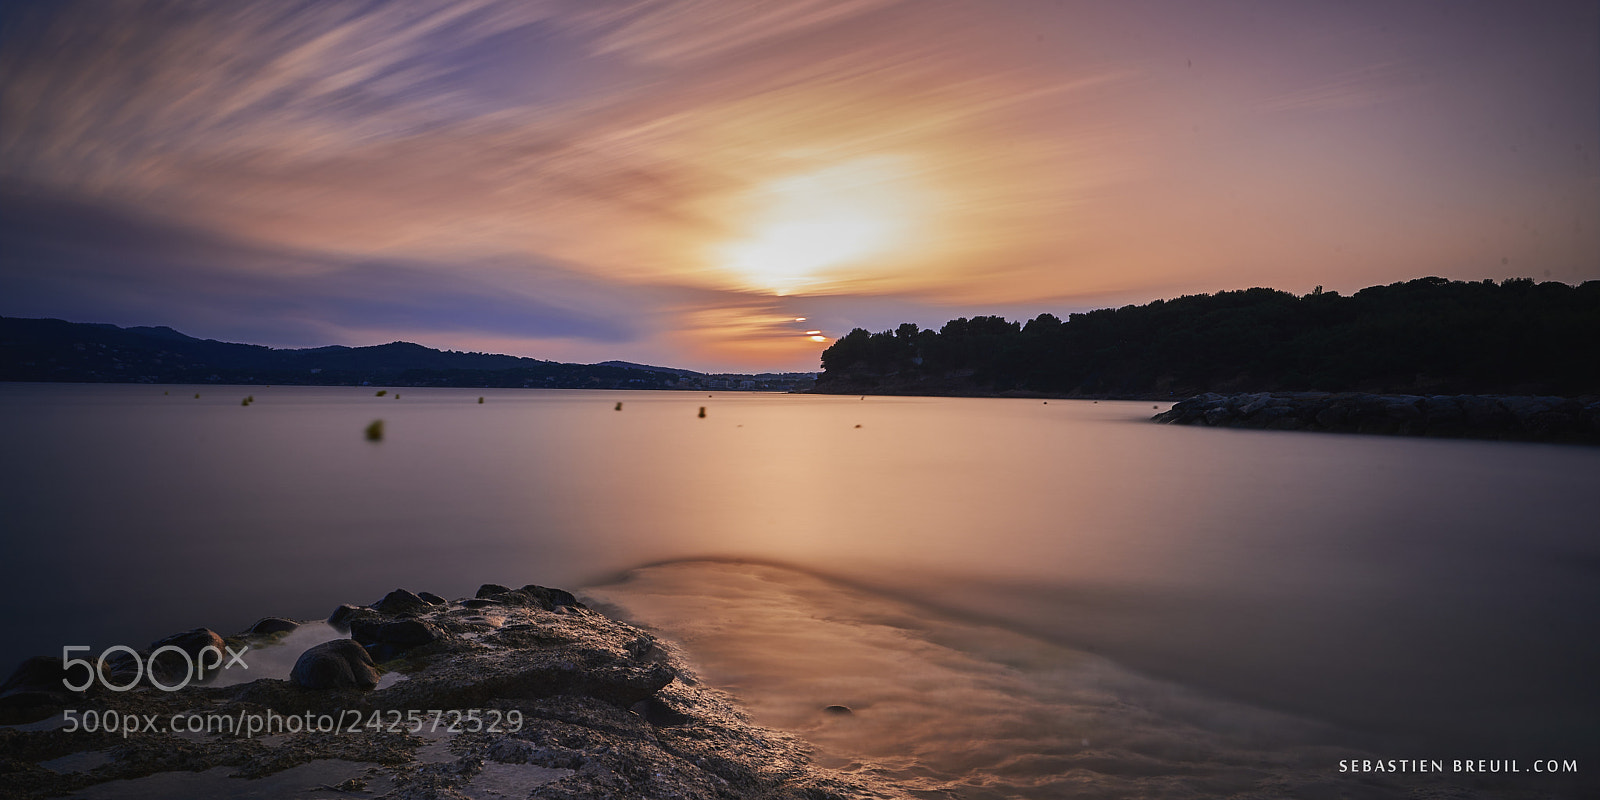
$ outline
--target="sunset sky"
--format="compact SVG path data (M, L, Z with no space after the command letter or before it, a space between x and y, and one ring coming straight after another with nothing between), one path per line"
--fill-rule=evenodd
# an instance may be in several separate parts
M1343 291L1430 275L1459 279L1529 277L1577 283L1600 277L1600 6L1593 2L1079 2L884 0L472 2L10 3L0 13L0 315L173 327L194 336L290 347L397 341L581 362L619 359L712 371L815 370L826 342L851 330L993 313L1019 318L1253 286Z

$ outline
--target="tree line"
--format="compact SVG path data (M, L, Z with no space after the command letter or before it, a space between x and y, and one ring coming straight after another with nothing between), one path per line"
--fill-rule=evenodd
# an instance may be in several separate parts
M1169 396L1214 391L1355 391L1430 394L1484 393L1581 395L1600 394L1600 280L1573 285L1519 278L1500 281L1462 282L1432 277L1362 289L1349 297L1319 289L1302 297L1265 287L1196 295L1068 315L1066 321L1046 313L1024 323L993 316L953 319L937 331L909 323L876 334L857 327L823 352L818 391L920 394L989 394L1013 392L1090 396Z

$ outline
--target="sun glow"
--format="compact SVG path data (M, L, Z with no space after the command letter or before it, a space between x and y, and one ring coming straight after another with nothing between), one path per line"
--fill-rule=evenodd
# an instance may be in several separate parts
M909 241L911 195L906 185L908 173L894 158L865 158L765 184L750 201L755 210L749 235L719 248L719 264L748 287L784 295L817 282L823 272L837 267L854 265L889 252Z

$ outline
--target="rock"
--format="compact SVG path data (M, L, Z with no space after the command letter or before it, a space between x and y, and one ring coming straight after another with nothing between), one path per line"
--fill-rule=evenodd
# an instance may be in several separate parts
M1238 414L1248 417L1267 407L1273 400L1271 395L1263 393L1262 394L1248 395L1238 399L1243 404L1238 407Z
M378 602L372 605L373 609L388 615L403 615L412 614L428 610L432 604L406 589L395 589Z
M429 644L443 637L443 630L435 624L416 619L403 619L396 621L359 620L352 624L351 638L366 647L367 651L374 662L381 663L389 661L416 647Z
M292 631L299 627L299 623L284 618L274 617L267 617L259 620L245 632L252 635L267 635Z
M475 596L477 598L489 598L498 595L507 593L512 590L508 587L496 584L483 584L478 590Z
M1591 398L1472 396L1429 396L1350 393L1292 392L1227 396L1208 393L1178 401L1167 411L1151 418L1163 424L1196 424L1288 430L1314 430L1390 435L1414 435L1600 443L1600 403Z
M1577 419L1575 415L1552 410L1533 413L1526 418L1518 420L1526 432L1536 439L1556 439L1576 429Z
M37 778L70 793L115 780L223 767L242 778L260 778L313 760L340 759L370 764L358 779L396 799L455 798L480 795L487 762L530 767L518 771L517 794L597 800L764 798L768 800L857 797L909 800L910 795L869 778L816 768L796 738L753 726L727 694L700 684L672 653L644 631L583 608L569 592L531 586L497 593L519 597L525 605L494 603L493 620L450 604L398 619L369 608L344 606L346 619L374 637L408 642L439 635L410 654L405 678L378 690L378 671L361 642L343 638L302 652L289 681L263 678L232 686L189 687L179 691L94 692L50 698L61 677L59 659L37 658L0 686L0 713L29 712L41 720L67 707L162 719L195 709L232 719L278 716L281 726L248 737L115 737L116 756L96 769L66 779L39 766L67 751L60 730L0 730L0 773ZM420 739L393 727L412 710L442 709L438 724L469 730L452 737L448 762L421 759ZM361 734L271 736L292 716L303 726L360 722Z
M378 673L370 656L360 644L351 639L339 639L317 645L305 651L297 660L291 672L290 680L295 685L310 689L341 689L345 688L370 689L377 685Z
M89 675L80 667L69 673L63 667L63 659L56 657L36 656L24 660L0 686L0 724L9 725L35 722L54 715L74 697L82 697L81 693L74 693L65 688L64 680L80 685Z
M1350 418L1353 408L1350 404L1335 402L1318 411L1314 417L1317 423L1325 429L1334 431L1343 430Z
M487 607L502 605L500 601L490 598L474 598L463 601L462 606L469 609L479 609Z
M436 606L447 605L448 601L444 598L433 593L424 591L417 594L418 597L431 605Z
M554 589L530 584L524 586L518 591L535 597L548 604L552 609L556 606L582 607L573 594L561 589Z
M147 651L152 656L146 660L146 679L158 681L163 685L170 686L184 682L186 677L198 680L202 674L209 675L226 663L225 645L222 636L206 628L198 628L167 637L151 644ZM169 651L158 654L155 651L174 646L189 657Z
M645 719L649 724L655 727L672 727L684 725L692 720L690 716L680 711L658 697L651 697L634 704L628 710Z
M384 624L379 632L378 641L403 647L414 647L430 643L440 638L443 634L442 630L432 623L411 619Z
M352 621L370 614L372 610L365 607L348 604L342 604L334 610L326 620L328 624L342 631L348 632Z

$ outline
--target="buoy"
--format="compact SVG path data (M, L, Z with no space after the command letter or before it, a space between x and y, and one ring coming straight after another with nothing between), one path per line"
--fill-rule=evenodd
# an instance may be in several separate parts
M387 390L380 390L375 393L375 396L379 397L383 397L387 394Z
M862 425L860 424L856 424L854 427L858 429L862 427Z
M201 395L199 393L195 393L194 395L194 399L199 399Z
M700 418L706 418L706 407L701 406L703 407L699 407L699 411L698 416Z
M483 404L484 402L484 397L480 396L477 400L478 405L479 404Z
M616 403L614 410L619 411L623 410L623 403L620 401Z
M381 418L370 423L365 429L365 436L368 441L381 441L384 435L384 423Z

